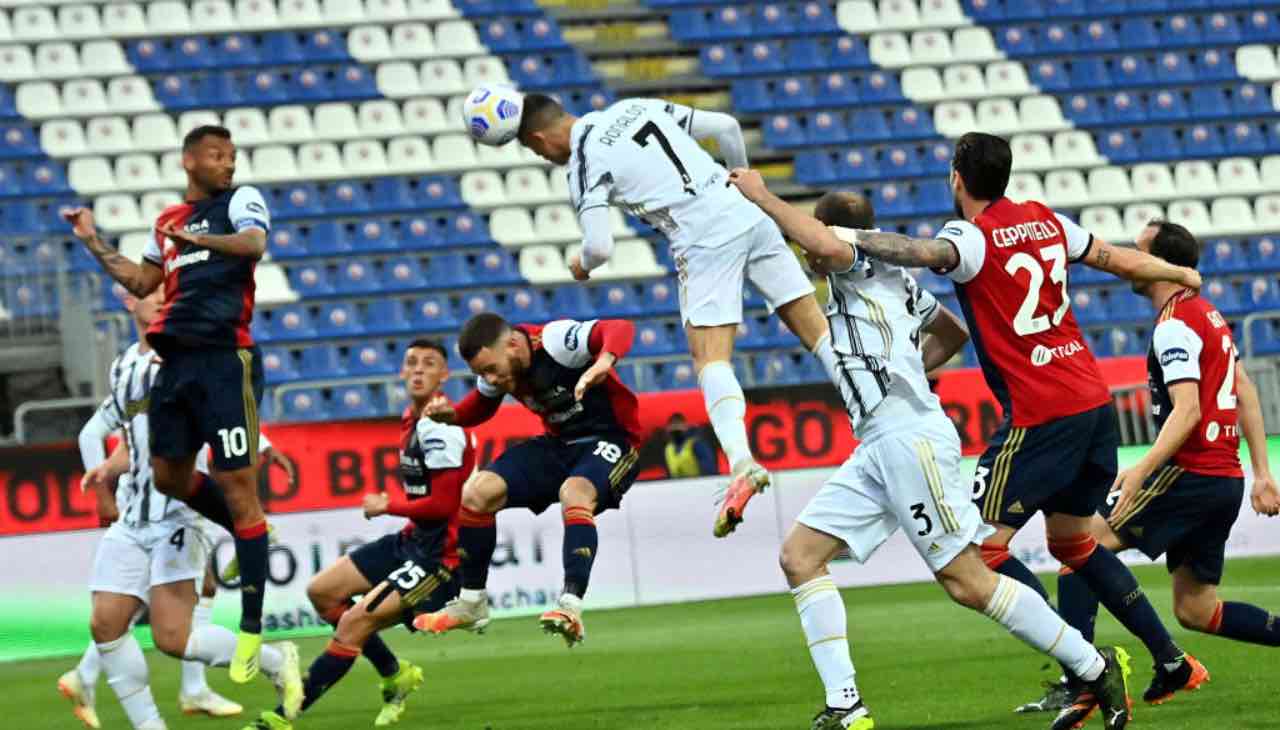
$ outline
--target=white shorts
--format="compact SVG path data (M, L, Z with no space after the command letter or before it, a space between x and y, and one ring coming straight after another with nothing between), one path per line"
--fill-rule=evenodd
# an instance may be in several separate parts
M149 590L154 586L194 579L199 592L209 556L207 539L197 523L168 520L130 528L117 521L107 530L96 552L89 590L134 596L149 603Z
M900 526L933 573L939 572L970 544L979 544L995 531L984 523L971 498L970 481L963 478L960 469L960 442L953 423L938 411L861 443L852 457L837 470L799 515L798 522L844 541L855 559L864 564Z
M682 320L685 325L716 326L742 323L745 279L749 279L761 292L771 311L787 303L815 292L813 285L772 219L766 218L736 238L719 247L688 246L672 252L677 271Z

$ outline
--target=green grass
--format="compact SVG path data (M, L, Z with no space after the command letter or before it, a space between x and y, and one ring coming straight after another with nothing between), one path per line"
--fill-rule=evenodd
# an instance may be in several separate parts
M401 727L482 730L604 728L660 730L804 728L822 701L822 690L808 657L789 595L588 613L588 642L573 652L538 631L535 618L498 621L486 636L419 637L393 630L388 639L398 653L425 667L429 683L413 699ZM1041 658L982 617L955 606L934 585L918 584L845 591L859 686L882 728L957 730L969 728L1044 728L1048 715L1011 715L1013 705L1037 696L1039 680L1050 677ZM1214 676L1207 688L1158 708L1138 707L1135 722L1146 728L1274 728L1274 654L1267 649L1185 632L1172 621L1167 575L1160 567L1140 569L1139 578L1180 643L1203 660ZM76 727L53 684L75 659L0 664L4 727L32 730ZM379 704L375 673L362 659L347 678L295 724L297 728L340 729L370 727ZM1274 581L1280 558L1231 561L1223 596L1273 607L1280 603L1280 589ZM172 728L240 728L248 718L220 721L182 717L175 710L179 664L152 651L149 655L154 693ZM1132 691L1139 694L1151 675L1143 647L1105 614L1099 618L1099 641L1126 645L1136 658ZM243 688L229 684L224 670L210 670L211 684L255 712L275 703L269 686L261 679ZM116 700L104 681L98 688L98 706L105 728L128 727ZM324 646L320 638L300 641L305 664Z

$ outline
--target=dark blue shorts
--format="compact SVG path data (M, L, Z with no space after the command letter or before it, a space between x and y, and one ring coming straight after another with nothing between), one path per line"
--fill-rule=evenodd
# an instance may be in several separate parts
M347 554L359 572L375 587L386 581L399 593L405 607L403 621L412 631L412 620L416 614L437 611L458 594L461 582L454 579L453 571L441 564L436 556L403 532L386 535Z
M1185 564L1202 583L1218 585L1223 573L1226 544L1244 498L1244 478L1206 475L1187 471L1175 466L1167 466L1156 471L1143 485L1133 509L1111 521L1114 498L1109 497L1098 511L1112 523L1112 528L1128 546L1137 548L1153 560L1164 554L1170 574Z
M595 486L597 493L597 513L620 506L623 496L633 483L638 472L638 452L621 436L589 437L567 441L549 436L539 436L507 449L497 460L484 469L500 476L507 485L507 507L525 507L538 514L559 501L561 485L571 477L584 477Z
M974 486L974 500L986 522L1020 528L1039 510L1046 514L1061 513L1084 517L1092 516L1104 500L1117 472L1118 432L1114 407L1109 405L1032 427L1013 428L1008 421L997 431L978 463Z
M179 459L190 457L207 444L212 448L212 467L221 470L233 470L257 464L259 449L258 406L263 395L264 381L260 350L255 346L250 348L173 348L165 355L150 392L148 411L151 454L162 458Z

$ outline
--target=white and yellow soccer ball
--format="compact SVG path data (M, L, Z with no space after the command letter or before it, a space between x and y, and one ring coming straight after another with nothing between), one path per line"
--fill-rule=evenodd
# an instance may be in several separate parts
M465 100L462 109L464 121L472 137L479 143L491 146L501 146L511 141L518 133L523 104L523 95L512 87L494 84L486 84L473 89Z

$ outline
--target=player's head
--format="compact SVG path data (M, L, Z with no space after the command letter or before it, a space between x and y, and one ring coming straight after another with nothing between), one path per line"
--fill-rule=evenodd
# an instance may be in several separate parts
M404 353L400 375L409 398L415 402L421 402L431 397L449 377L447 352L444 346L436 340L425 338L419 338L410 342Z
M1197 268L1200 254L1200 243L1184 226L1157 218L1151 220L1138 235L1135 242L1137 248L1169 263L1194 269ZM1135 292L1144 293L1149 289L1149 285L1145 286L1135 282L1133 288Z
M520 355L520 339L508 322L500 316L490 313L481 313L466 321L459 338L458 345L459 353L476 375L484 379L489 385L509 393L515 390L515 378L525 370Z
M532 93L524 97L518 137L520 143L548 161L562 166L568 162L571 150L570 130L575 119L556 99L544 94Z
M140 333L144 333L163 307L164 301L164 286L160 286L144 297L136 297L130 294L125 295L122 302L133 317Z
M976 201L987 202L996 200L1004 196L1011 175L1012 155L1010 146L1006 140L994 135L977 132L965 133L957 142L953 156L951 182L957 216L964 218L963 204Z
M819 199L814 208L814 217L825 225L862 230L875 228L873 207L871 201L859 193L840 191L833 191L825 194ZM817 273L826 273L821 260L806 251L805 256L811 270Z
M231 139L231 132L224 127L213 125L205 125L194 128L183 139L183 166L188 176L189 183L194 185L206 194L211 195L231 188L236 162L236 148Z

